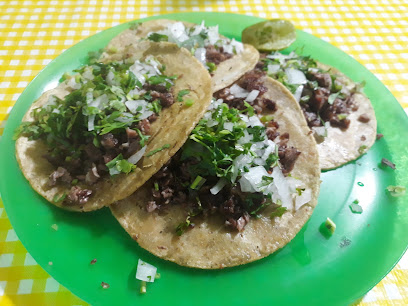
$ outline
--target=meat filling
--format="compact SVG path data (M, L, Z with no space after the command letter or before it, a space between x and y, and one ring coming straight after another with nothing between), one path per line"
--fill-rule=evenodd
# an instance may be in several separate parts
M218 49L213 45L210 45L205 47L206 51L206 61L209 62L216 64L214 65L218 65L222 62L226 60L231 58L234 55L223 51L222 47Z
M217 214L223 217L225 226L239 232L243 231L245 227L253 216L266 205L267 200L262 193L245 193L240 190L239 184L225 186L221 191L214 195L210 191L220 178L214 177L207 177L203 185L197 190L189 188L192 178L190 174L189 167L199 163L194 157L181 161L182 152L180 151L164 166L153 176L154 186L152 186L152 194L153 200L146 203L146 212L165 210L170 205L182 205L188 215L193 217L213 215ZM266 134L268 138L278 144L278 153L283 174L287 175L293 168L298 157L301 153L294 147L289 145L289 133L279 134L279 124L271 119L266 125ZM258 90L259 94L251 104L255 111L259 114L265 111L269 113L277 110L276 102L262 96L268 91L260 79L265 75L261 71L250 71L235 83L247 91ZM214 98L223 99L225 103L231 107L241 110L248 108L244 104L245 98L236 98L231 92L229 87L215 93ZM189 226L193 228L194 224L190 221ZM269 171L273 171L272 167Z
M300 105L308 124L310 128L315 127L323 126L325 122L330 122L331 126L346 130L350 124L350 119L347 118L350 113L357 110L358 106L354 99L355 92L347 89L345 85L340 80L332 77L331 73L312 70L308 70L305 74L308 81L304 86L301 94ZM261 54L261 60L256 64L255 71L263 72L267 70L267 63L264 59L266 58L266 54ZM360 122L366 123L370 120L366 114L359 117Z
M141 138L137 129L144 135L149 135L151 131L151 123L157 119L157 115L153 114L147 118L140 121L119 134L111 132L105 134L99 137L99 144L91 139L85 140L87 141L79 152L74 153L66 151L60 156L69 156L64 159L48 154L44 156L56 169L49 177L49 186L52 187L58 184L71 184L74 180L88 185L92 185L99 181L100 179L109 175L109 168L105 165L121 154L126 159L141 149ZM163 107L170 107L174 102L174 95L161 85L150 85L146 83L145 89L154 89L150 94L154 99L158 99ZM77 186L73 186L67 198L63 203L69 205L86 203L93 192L87 189L82 189Z

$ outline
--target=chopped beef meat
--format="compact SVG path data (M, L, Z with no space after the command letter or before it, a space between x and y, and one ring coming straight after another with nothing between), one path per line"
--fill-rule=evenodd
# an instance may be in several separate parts
M363 123L368 123L370 121L370 117L366 114L363 114L358 117L358 121L362 122Z
M95 162L101 159L102 158L102 154L101 150L91 143L89 143L84 147L85 153L86 153L88 158L93 162Z
M214 63L215 65L219 65L222 62L232 57L234 55L229 53L224 52L222 47L218 49L213 45L210 45L205 47L206 51L206 61Z
M261 101L265 108L271 111L276 111L277 107L276 106L276 102L269 99L263 98Z
M330 120L330 122L331 126L341 128L339 129L345 130L349 127L350 123L350 119L347 118L343 119L340 120L338 117L334 117L334 118Z
M332 86L332 79L329 73L313 73L315 74L311 74L313 79L317 81L320 87L322 87L326 89L331 90Z
M260 96L267 92L267 88L263 85L263 81L262 78L265 74L264 72L255 70L253 70L248 72L242 77L237 81L237 84L248 91L257 90L259 90L259 94Z
M292 147L279 147L279 154L280 162L282 166L282 170L283 174L287 174L292 170L297 159L301 153L296 148Z
M145 83L143 87L144 89L149 90L156 91L162 93L166 93L168 91L166 87L166 86L159 84L153 84Z
M72 186L67 198L72 204L83 204L87 203L88 200L92 193L92 191L88 189L83 189L78 186Z
M264 72L255 70L251 70L253 71L248 72L235 83L242 88L250 92L253 90L258 90L259 92L258 96L254 101L250 103L254 109L257 114L261 114L264 109L274 112L278 109L275 102L269 99L261 97L267 92L267 88L263 85L263 81L261 79L265 74ZM246 98L237 98L231 94L230 88L225 88L213 94L216 99L222 99L229 107L238 109L239 110L243 110L247 108L244 102Z
M71 175L70 174L66 169L62 167L58 167L54 172L53 171L49 177L49 185L51 186L55 186L57 183L57 181L65 182L67 183L71 183L72 179Z
M153 91L152 90L151 95L154 99L159 99L163 107L167 107L171 106L174 102L174 98L172 94L173 93L162 93L157 91Z
M309 127L317 127L321 126L321 122L316 113L312 112L303 111L305 117Z
M150 123L148 119L144 119L139 122L138 127L142 132L144 134L149 134L150 128Z
M118 139L116 139L112 133L108 133L104 135L103 134L101 141L102 146L107 149L111 149L117 146L118 144Z
M266 134L268 138L269 139L273 141L274 139L280 135L281 134L277 131L279 127L279 125L275 120L274 122L273 120L269 122L266 128Z
M153 113L155 114L153 114L147 118L149 121L151 123L157 120L158 117L157 114Z
M132 139L130 142L126 151L125 157L127 158L134 154L135 153L140 150L141 146L139 140L139 138L135 139Z
M135 130L128 128L127 127L126 132L128 141L129 143L131 139L135 139L139 137L138 133Z
M309 105L312 111L316 113L319 113L323 106L324 105L328 103L328 99L330 94L330 91L325 88L318 88L314 93L313 97L309 100Z
M166 200L173 197L174 191L174 190L168 187L169 188L167 188L162 191L161 192L162 198ZM170 183L169 181L167 185Z
M382 158L381 163L381 164L389 167L394 170L396 169L396 165L389 160L385 158Z

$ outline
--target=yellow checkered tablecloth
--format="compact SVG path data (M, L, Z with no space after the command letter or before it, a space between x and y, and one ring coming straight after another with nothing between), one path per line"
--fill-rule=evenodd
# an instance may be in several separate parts
M102 30L124 22L153 15L177 12L198 11L231 12L259 16L265 18L282 18L291 20L296 27L319 37L333 44L352 56L377 76L390 90L407 112L408 108L408 0L328 0L324 1L310 0L251 0L209 1L195 0L191 1L181 0L168 1L158 0L146 1L116 0L90 1L80 0L48 1L0 1L0 136L9 112L23 90L40 70L63 51L81 40ZM40 267L25 249L17 237L8 219L0 199L0 305L84 305L85 303L61 286ZM408 255L405 255L391 273L356 304L363 305L408 305Z

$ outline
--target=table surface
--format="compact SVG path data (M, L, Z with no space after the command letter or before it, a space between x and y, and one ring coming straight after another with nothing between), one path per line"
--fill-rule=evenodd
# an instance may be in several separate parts
M105 29L121 23L153 15L180 12L198 11L239 13L267 18L279 18L291 20L297 28L319 37L338 47L356 59L378 77L389 89L408 114L408 0L358 0L352 1L280 0L192 1L181 0L167 1L156 0L128 1L103 0L79 1L0 1L0 138L9 113L22 91L41 69L66 49L83 39ZM11 225L0 198L0 305L87 305L83 301L68 291L43 270L23 247ZM361 300L356 302L357 305L408 305L408 257L407 253L390 273Z

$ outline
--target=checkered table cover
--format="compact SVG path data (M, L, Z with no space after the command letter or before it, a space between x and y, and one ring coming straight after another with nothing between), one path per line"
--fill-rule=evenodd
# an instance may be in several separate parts
M167 1L155 0L129 1L125 0L81 1L68 0L66 1L0 1L0 135L2 134L8 114L21 93L30 81L54 58L79 41L102 30L124 22L146 17L152 15L176 12L202 11L213 12L230 12L257 16L265 18L284 18L292 21L296 27L328 41L352 56L377 76L388 88L408 113L408 0L357 0L353 1L331 0L324 1L312 0L254 0L209 1L195 0L191 1L181 0ZM7 217L3 204L0 199L0 305L87 305L83 301L68 291L43 270L21 244ZM406 254L389 274L361 300L354 303L360 305L408 305L408 255Z

